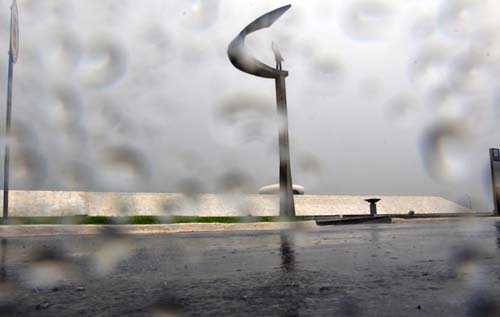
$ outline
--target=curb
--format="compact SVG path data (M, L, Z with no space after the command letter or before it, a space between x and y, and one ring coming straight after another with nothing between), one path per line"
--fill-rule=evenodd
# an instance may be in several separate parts
M399 218L395 217L390 221L393 223L427 223L450 222L455 222L468 221L472 222L475 221L479 221L483 222L488 221L500 222L500 217L496 216L490 216L488 217L456 217L422 218Z

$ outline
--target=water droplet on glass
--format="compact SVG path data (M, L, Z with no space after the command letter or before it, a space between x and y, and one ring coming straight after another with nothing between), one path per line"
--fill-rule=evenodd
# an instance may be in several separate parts
M149 181L151 176L151 169L149 161L139 150L127 145L119 146L110 147L102 151L99 163L100 170L99 173L100 178L105 186L116 189L129 189L138 183L143 184L143 185Z
M431 177L438 181L446 183L453 183L463 180L467 175L469 158L468 153L468 148L471 143L471 137L467 131L460 122L438 122L426 130L421 140L421 155L424 166Z
M79 67L80 72L79 77L82 83L90 87L99 88L105 88L114 84L120 80L127 73L127 56L125 48L116 40L110 37L101 37L93 40L85 51L84 55Z
M447 0L441 2L438 13L438 25L443 32L449 36L454 37L464 37L469 35L478 28L482 17L481 15L482 9L487 1L477 0Z
M48 47L43 55L46 64L52 69L58 70L66 75L70 72L74 70L79 63L83 52L83 47L80 41L77 33L67 30L63 32L59 31L55 33L54 38L48 45Z
M303 154L299 156L296 161L297 171L296 170L297 175L294 179L299 185L303 186L306 191L310 192L314 192L322 184L321 180L323 176L323 165L321 161L316 155L310 154Z
M93 255L93 263L95 272L102 276L107 275L114 271L118 265L132 255L132 247L130 242L125 235L114 229L107 228L100 234L100 240L99 247Z
M376 0L361 0L357 1L351 1L341 17L341 26L344 32L354 40L367 41L375 41L384 39L393 30L394 14L393 9L388 1Z
M437 45L425 45L420 50L410 61L410 75L412 80L424 91L429 90L439 85L448 81L449 71L449 63L448 50L444 47Z
M227 96L222 99L215 108L211 124L213 136L216 142L223 145L234 146L246 143L257 142L261 142L268 143L275 140L277 129L277 119L275 116L275 97L269 96L260 96L248 93L240 93Z
M217 22L219 14L220 0L191 0L184 3L189 6L185 12L186 13L183 17L185 25L189 27L193 30L204 31L211 27Z
M187 178L179 181L176 186L176 192L182 193L183 195L182 199L175 201L171 202L168 206L164 205L164 208L167 213L170 213L174 210L182 210L193 211L198 210L200 202L200 194L205 192L204 186L201 181L195 178Z
M11 179L12 187L17 188L22 188L26 190L32 190L40 188L46 182L48 174L46 158L38 147L26 145L16 146L11 146Z
M222 192L225 205L231 210L236 211L237 215L246 216L251 212L251 201L248 200L248 194L252 193L256 193L256 190L254 182L252 178L243 172L236 170L229 170L221 175L217 184L217 191Z
M331 95L336 93L340 87L341 83L344 81L346 73L344 66L341 61L338 60L334 52L315 53L311 59L311 76L314 78L311 83L311 89L315 90L317 94L325 96L326 95Z
M47 288L55 286L67 279L75 276L74 269L69 261L65 256L62 251L56 248L47 247L42 249L36 250L32 256L28 269L26 278L28 283L33 287Z
M417 123L418 109L416 100L407 94L400 94L390 99L387 106L386 113L386 119L390 122L395 126L399 128L407 128L412 126Z

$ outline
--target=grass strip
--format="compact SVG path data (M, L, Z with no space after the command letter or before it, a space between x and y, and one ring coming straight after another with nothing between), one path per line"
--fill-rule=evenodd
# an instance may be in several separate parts
M138 225L161 224L205 223L245 223L268 222L284 222L303 221L308 220L308 217L279 217L275 216L255 217L195 217L179 216L161 217L144 215L142 216L118 217L96 216L83 216L61 217L15 217L4 220L0 219L0 225L63 225L67 224L84 225L106 225L121 224Z

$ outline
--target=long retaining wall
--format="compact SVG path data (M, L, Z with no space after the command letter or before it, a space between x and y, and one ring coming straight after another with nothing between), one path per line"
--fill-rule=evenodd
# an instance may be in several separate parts
M9 215L14 217L65 216L83 215L94 216L119 216L142 215L177 216L278 216L279 200L276 195L257 195L231 196L212 194L203 194L188 196L177 193L124 193L90 192L42 191L10 191L10 201ZM364 199L375 197L382 198L377 205L379 214L408 214L409 210L419 214L440 214L471 213L471 210L440 197L430 196L348 196L326 195L301 195L295 196L296 214L300 216L357 215L369 214L369 204Z

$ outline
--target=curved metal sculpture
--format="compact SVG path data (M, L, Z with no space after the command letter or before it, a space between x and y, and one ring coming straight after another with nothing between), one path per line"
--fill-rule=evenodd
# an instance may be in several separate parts
M236 68L242 71L259 77L275 79L276 87L276 94L278 114L280 119L279 131L280 185L280 216L295 216L295 209L292 184L289 149L286 91L285 79L288 75L288 71L282 69L282 61L284 60L274 43L272 46L276 61L276 69L261 62L248 53L245 49L245 39L247 35L261 29L269 27L289 9L292 5L286 5L265 14L255 20L242 30L238 35L229 45L227 53L230 61Z
M238 69L242 71L259 77L270 78L277 78L281 76L287 76L288 72L273 68L263 63L256 59L247 52L245 50L245 39L247 35L256 31L269 27L287 11L292 5L286 5L265 14L255 20L242 30L238 35L229 45L227 53L232 64Z

